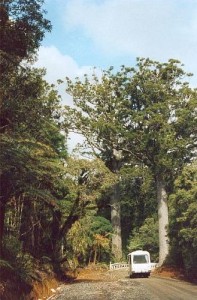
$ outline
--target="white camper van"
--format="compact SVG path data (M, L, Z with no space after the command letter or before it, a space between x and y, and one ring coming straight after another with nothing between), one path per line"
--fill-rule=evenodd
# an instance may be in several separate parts
M137 250L128 254L128 260L129 270L129 274L130 278L139 276L148 277L150 276L151 269L150 254L148 251Z

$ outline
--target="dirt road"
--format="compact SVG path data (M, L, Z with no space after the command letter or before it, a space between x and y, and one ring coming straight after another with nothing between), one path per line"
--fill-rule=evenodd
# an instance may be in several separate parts
M197 285L195 285L185 282L173 279L160 278L156 277L151 277L148 279L138 279L138 281L148 291L151 297L147 298L148 299L158 300L156 299L164 300L190 300L197 299Z
M102 272L94 276L82 276L73 283L71 284L62 285L59 289L57 294L49 298L51 300L67 300L65 299L74 300L131 300L129 299L138 300L197 300L197 285L192 284L174 279L157 277L152 275L148 278L144 278L130 279L128 276L127 270L116 270L114 271Z

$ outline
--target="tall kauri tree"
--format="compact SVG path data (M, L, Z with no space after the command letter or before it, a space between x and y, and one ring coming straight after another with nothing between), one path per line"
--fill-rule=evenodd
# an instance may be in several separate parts
M148 59L139 59L135 69L122 68L121 73L125 80L125 92L127 99L128 114L125 120L127 125L125 130L128 142L125 148L127 150L150 168L155 179L155 183L157 192L159 229L159 263L162 264L168 254L168 248L169 244L167 231L168 229L168 194L167 189L168 185L179 173L186 162L190 161L194 154L193 151L196 145L196 137L195 133L196 127L196 111L197 91L190 88L188 83L184 81L185 77L190 74L185 73L179 61L170 59L167 63L154 62Z
M82 134L86 139L86 146L89 147L96 157L101 158L110 171L117 175L117 179L113 186L113 191L111 195L111 220L113 228L112 245L112 252L117 260L121 259L122 255L121 219L120 193L119 182L119 171L126 158L122 154L123 141L121 132L122 128L120 121L123 117L124 111L124 106L120 98L122 94L122 88L123 84L120 83L121 78L114 79L110 74L111 70L107 71L104 71L100 80L94 74L90 80L86 75L84 82L77 79L75 83L67 78L67 83L68 85L67 92L73 96L73 99L77 109L72 109L66 106L65 117L65 121L66 127L70 125L70 129Z
M67 78L68 91L73 97L76 108L67 108L67 117L70 121L71 127L84 135L88 144L93 149L95 154L100 156L113 172L118 172L122 164L129 159L145 165L150 168L155 179L155 187L157 192L159 227L160 264L163 263L168 253L168 239L167 232L168 220L167 187L169 181L178 174L185 162L191 159L196 142L195 129L195 121L197 92L189 87L183 80L187 75L182 68L179 61L170 60L166 63L155 62L148 59L138 59L136 68L128 68L123 66L115 75L112 68L104 72L100 79L95 75L89 80L86 75L83 82L77 79L74 83ZM116 201L112 200L111 206L119 213L113 218L117 221L117 228L120 228L119 200L116 196ZM117 183L114 189L114 195L118 194ZM120 231L115 233L120 237ZM121 246L119 242L119 251Z

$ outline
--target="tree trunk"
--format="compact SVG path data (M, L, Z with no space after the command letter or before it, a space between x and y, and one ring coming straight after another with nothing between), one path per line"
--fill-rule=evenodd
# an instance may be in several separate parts
M121 212L120 197L119 184L117 183L114 187L113 194L111 198L111 223L113 228L112 243L112 253L114 256L116 261L119 261L122 257L122 246L121 227Z
M97 248L95 247L94 251L94 255L93 264L95 265L96 264L97 252Z
M163 264L169 252L169 248L168 229L168 210L167 199L167 195L164 183L158 176L156 180L157 187L157 191L158 211L159 231L159 265Z

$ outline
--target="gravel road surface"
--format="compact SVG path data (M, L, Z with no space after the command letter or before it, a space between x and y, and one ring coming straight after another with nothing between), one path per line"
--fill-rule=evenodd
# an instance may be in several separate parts
M197 300L197 285L192 284L174 279L157 277L152 275L148 278L143 278L129 279L127 270L122 270L118 270L101 273L97 279L77 279L74 283L61 285L55 295L49 298L49 300L67 300L65 299L74 300L131 300L129 299L138 300Z

